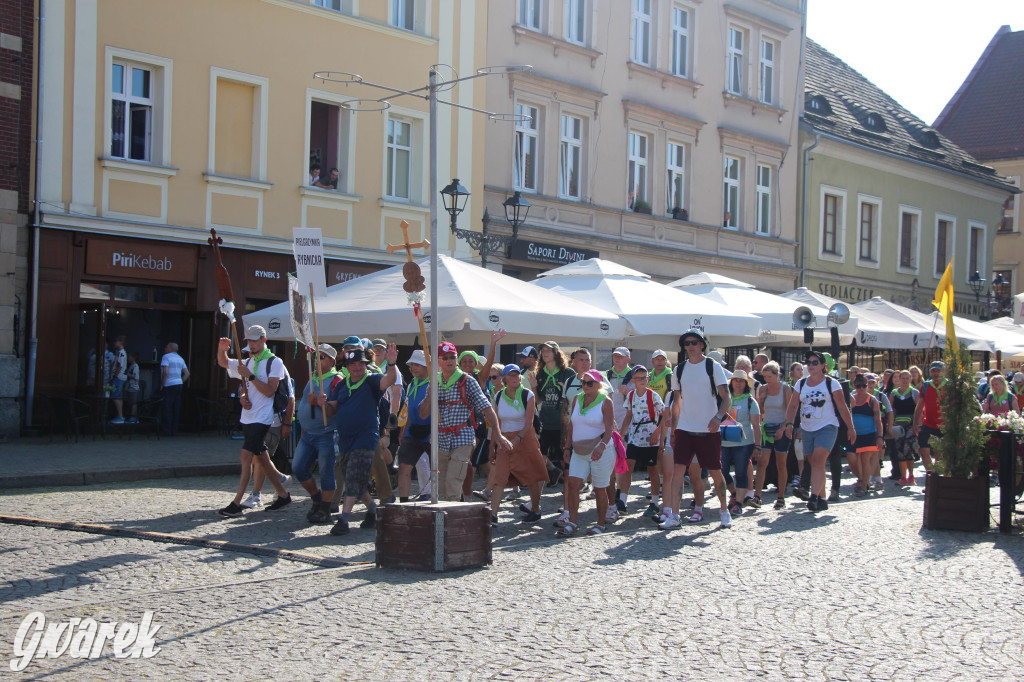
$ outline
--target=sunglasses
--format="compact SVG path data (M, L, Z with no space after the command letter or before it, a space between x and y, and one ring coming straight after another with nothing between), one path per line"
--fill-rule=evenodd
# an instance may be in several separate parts
M488 377L492 380L496 380L500 378L499 375L495 374L493 374Z
M458 357L454 354L446 354L441 356L440 360L454 360Z
M816 366L821 364L821 362L817 360L808 360L806 365L812 366Z
M701 342L697 340L687 340L683 342L684 347L689 346L696 346L701 345Z
M589 380L581 382L582 387L588 387L593 386L598 382L596 382L592 380Z
M642 376L635 376L633 377L633 381L648 381L649 377L646 375Z

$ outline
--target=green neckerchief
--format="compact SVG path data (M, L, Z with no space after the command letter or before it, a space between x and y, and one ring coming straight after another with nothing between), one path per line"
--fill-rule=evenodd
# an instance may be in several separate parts
M515 399L509 398L507 391L508 387L502 388L501 394L504 399L509 405L518 410L521 403L523 388L521 385L516 388ZM525 403L521 409L525 410Z
M429 384L429 377L422 379L416 379L414 376L411 381L409 391L410 395L415 395L419 388L420 387Z
M457 366L447 383L443 378L443 374L439 373L438 379L441 390L449 390L460 380L465 373L459 368Z
M256 354L251 356L254 363L253 367L255 372L255 368L258 367L259 362L263 360L273 356L273 353L265 346L263 350Z
M346 377L345 382L348 389L350 395L362 385L368 376L370 376L370 372L367 371L361 379L353 385L351 382L351 376Z
M899 399L905 399L909 395L910 395L912 390L914 390L912 386L908 386L908 388L904 391L897 387L893 389L893 391Z
M614 375L617 379L622 380L625 376L632 368L627 365L625 369L621 373L616 371L614 368L614 366L608 370L608 373Z
M663 378L671 374L671 369L667 367L661 372L657 373L652 372L650 375L650 382L658 382Z
M740 395L732 397L732 405L735 406L746 399L750 399L751 395L749 391Z
M583 405L586 399L585 396L579 401L580 411L581 416L586 414L591 409L602 402L607 398L607 394L605 392L601 391L590 405Z
M1006 393L1000 394L991 393L989 394L995 398L997 404L1001 404L1005 402L1009 404L1010 393L1008 390Z
M384 374L384 371L374 363L367 363L367 373L380 374Z
M542 384L538 390L538 392L543 392L546 388L549 382L554 382L557 386L557 374L560 372L557 368L553 371L549 370L546 365L541 370L546 376Z
M335 368L331 368L328 372L323 373L321 378L325 382L330 380L335 376L341 375ZM312 378L313 383L316 384L318 379L315 373Z

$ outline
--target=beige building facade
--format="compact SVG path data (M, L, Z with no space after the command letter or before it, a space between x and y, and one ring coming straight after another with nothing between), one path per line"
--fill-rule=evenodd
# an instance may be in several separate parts
M704 270L720 272L773 292L792 289L795 283L797 132L802 90L799 64L804 27L803 2L782 0L490 0L486 56L492 64L531 64L533 72L512 74L502 83L488 82L487 102L489 110L512 110L524 117L507 130L491 128L486 138L485 199L490 215L501 215L500 204L517 189L533 206L510 252L488 259L506 272L530 280L539 272L577 259L597 256L616 261L666 281ZM507 234L511 228L498 218L489 228Z
M384 250L388 243L402 242L401 221L409 221L413 241L429 235L428 105L424 97L396 93L426 86L430 65L441 64L440 78L470 74L486 62L478 37L486 33L486 5L469 0L177 0L172 3L140 3L129 0L48 0L40 62L41 129L38 245L30 271L39 303L34 326L39 343L35 392L85 396L101 393L104 351L117 336L127 336L125 348L138 354L147 395L155 388L159 357L167 341L179 343L192 371L195 395L216 395L226 387L209 367L214 340L226 330L215 312L218 296L208 238L212 227L223 240L222 250L241 312L286 300L293 227L317 227L323 231L329 285L405 260ZM438 167L442 179L457 166L476 197L483 196L483 147L473 143L484 135L486 118L444 105L438 111ZM470 81L443 92L443 98L470 108L485 105L483 83ZM441 231L440 251L470 259L471 251ZM465 215L479 222L483 204L471 198ZM331 70L335 79L364 82L324 82L313 75Z

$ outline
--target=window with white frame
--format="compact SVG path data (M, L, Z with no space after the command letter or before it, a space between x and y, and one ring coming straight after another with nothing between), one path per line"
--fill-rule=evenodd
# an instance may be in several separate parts
M774 41L762 39L760 45L760 68L759 97L760 101L766 104L774 105L776 101L775 92L775 66L776 44Z
M353 0L312 0L312 4L321 7L335 11L351 14L353 13Z
M668 141L667 149L666 198L666 212L671 214L677 210L685 209L685 171L686 149L683 144Z
M652 66L652 0L633 0L633 5L631 29L632 35L632 61L646 66Z
M638 132L630 131L628 135L627 201L627 208L635 210L650 206L647 177L649 156L649 141L647 135Z
M415 30L416 24L416 0L392 0L392 9L391 22L393 26L403 29L411 31Z
M514 188L521 191L534 192L538 191L538 164L539 142L538 136L539 126L539 111L537 107L525 104L516 104L515 111L517 119L515 128L514 175Z
M690 78L690 61L689 57L690 41L690 13L688 9L675 5L672 9L672 42L670 70L672 74L686 78Z
M900 227L898 253L898 265L900 270L917 272L918 266L920 219L920 211L905 208L900 209Z
M565 39L569 42L581 45L586 45L587 41L587 20L588 0L566 0L565 7Z
M740 158L725 155L724 160L723 185L723 227L734 229L738 228L739 199L740 195Z
M731 26L728 30L727 73L727 92L741 96L744 91L744 78L743 80L745 34L743 30Z
M770 166L758 164L756 168L756 233L763 235L771 235L771 228L772 202L771 200L772 170Z
M583 120L577 117L563 114L561 118L559 184L559 197L577 200L581 199L582 143Z
M388 118L387 125L387 159L385 196L390 199L408 201L412 199L413 139L413 125L411 121L395 118Z
M943 274L951 256L955 242L955 217L939 215L936 219L935 244L935 254L933 274L936 279L940 279Z
M148 162L152 160L152 145L154 114L153 71L151 67L118 60L112 63L110 83L111 115L111 139L109 153L111 157Z
M866 200L862 198L859 203L858 220L858 262L874 267L878 267L880 242L880 222L881 204L874 201Z
M839 257L843 256L843 241L845 209L845 194L824 190L822 196L821 249L821 254L826 256Z
M969 280L973 273L978 272L984 277L984 274L987 270L986 247L986 237L987 227L983 224L972 222L969 225L969 242L967 278Z
M538 31L542 31L542 4L543 0L520 0L519 24L524 27Z
M309 103L309 119L308 123L309 139L309 159L308 174L303 183L319 188L344 192L352 192L349 164L352 154L351 129L354 112L335 103L313 99Z

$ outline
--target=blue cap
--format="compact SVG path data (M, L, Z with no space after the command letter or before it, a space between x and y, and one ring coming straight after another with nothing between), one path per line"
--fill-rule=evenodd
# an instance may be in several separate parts
M371 341L367 338L362 338L359 342L362 347L366 350L372 350L372 345Z
M502 376L505 376L512 372L521 373L521 368L516 364L512 363L504 366L502 372Z
M342 343L342 346L360 346L362 345L361 341L359 337L353 335L345 338Z

